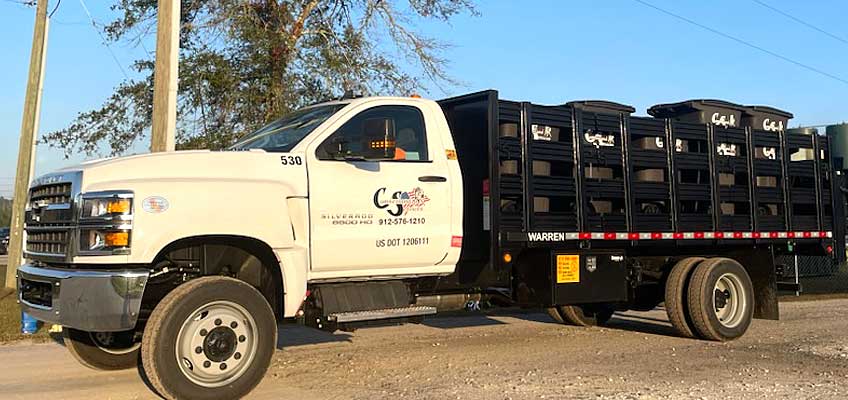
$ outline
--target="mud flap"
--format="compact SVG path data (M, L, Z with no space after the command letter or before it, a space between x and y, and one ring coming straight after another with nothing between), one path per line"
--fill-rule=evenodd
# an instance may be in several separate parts
M779 315L778 294L776 276L776 270L773 253L769 247L758 247L734 252L728 256L735 260L745 267L752 281L755 298L754 318L758 319L779 320Z

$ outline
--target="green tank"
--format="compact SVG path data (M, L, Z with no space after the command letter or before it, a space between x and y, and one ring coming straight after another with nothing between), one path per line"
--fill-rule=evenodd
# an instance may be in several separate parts
M843 123L841 124L831 125L826 127L826 133L829 139L832 153L830 157L834 160L842 160L840 164L834 164L842 170L848 169L848 123Z

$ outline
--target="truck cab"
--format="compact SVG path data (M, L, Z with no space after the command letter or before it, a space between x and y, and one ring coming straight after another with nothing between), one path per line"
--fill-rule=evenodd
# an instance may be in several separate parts
M334 101L310 106L275 121L240 140L226 151L186 151L140 155L89 162L38 178L32 184L27 215L26 264L18 270L19 294L23 309L39 319L63 325L73 353L87 365L106 370L135 362L142 337L178 336L176 332L144 332L160 322L157 309L187 283L203 276L211 285L236 286L236 290L213 291L232 302L234 296L252 297L262 313L240 304L184 310L183 320L203 315L212 325L195 324L194 338L177 339L191 344L178 365L166 364L164 375L174 375L177 389L164 387L165 392L181 398L180 383L216 388L216 382L239 379L252 373L244 354L271 354L276 341L276 319L304 317L310 290L325 305L309 315L311 324L321 327L366 319L416 317L436 311L431 307L415 307L404 280L453 274L461 251L463 209L452 205L462 203L462 177L448 126L438 103L417 98L374 97ZM197 289L180 296L179 304L196 297ZM256 338L239 328L225 328L230 325L253 328ZM109 353L125 354L123 364ZM263 315L271 321L257 321Z

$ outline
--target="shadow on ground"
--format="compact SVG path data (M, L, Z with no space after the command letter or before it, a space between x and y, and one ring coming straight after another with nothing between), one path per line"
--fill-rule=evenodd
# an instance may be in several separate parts
M317 329L293 323L284 323L278 325L277 349L281 349L300 346L328 343L345 342L351 341L351 334L342 332L331 333Z

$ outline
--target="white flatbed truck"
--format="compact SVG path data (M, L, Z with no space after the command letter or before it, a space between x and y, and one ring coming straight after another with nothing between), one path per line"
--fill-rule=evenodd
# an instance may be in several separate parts
M777 319L775 254L794 253L844 258L842 211L840 177L829 164L826 138L783 131L791 114L770 108L744 107L718 101L696 101L653 107L655 118L631 116L630 106L591 100L550 107L502 100L492 90L439 101L394 97L351 98L314 105L273 122L223 151L185 151L139 155L88 162L43 176L32 182L26 222L26 264L18 270L18 296L23 310L43 321L64 325L65 345L82 364L100 370L142 367L156 391L166 398L211 399L243 397L261 381L277 345L277 321L294 318L322 330L350 329L376 321L417 321L429 314L486 300L494 304L543 306L557 321L581 325L603 324L619 309L650 310L662 301L680 335L726 341L744 334L753 317ZM815 155L797 162L795 153Z

